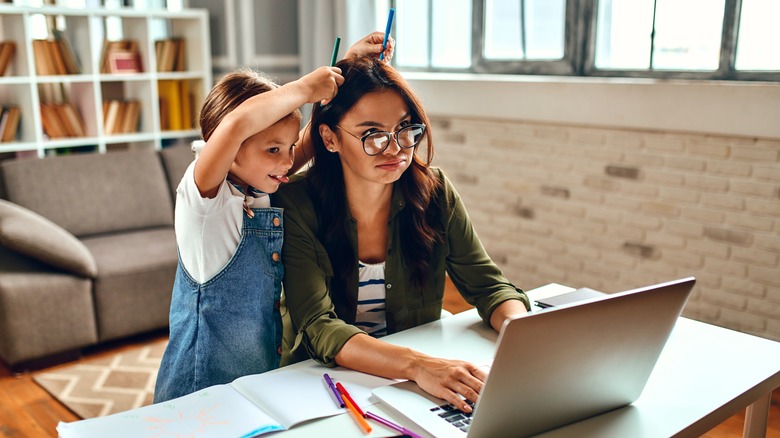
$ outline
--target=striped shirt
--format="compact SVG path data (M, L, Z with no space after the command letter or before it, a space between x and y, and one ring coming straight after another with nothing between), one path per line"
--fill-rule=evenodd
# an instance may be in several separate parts
M385 263L373 264L367 264L359 261L359 276L357 309L355 326L356 326L373 337L378 338L387 335L385 307Z

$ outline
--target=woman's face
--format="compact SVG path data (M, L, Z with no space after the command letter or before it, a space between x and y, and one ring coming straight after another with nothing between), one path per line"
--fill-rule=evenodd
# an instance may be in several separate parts
M335 130L338 135L333 135L326 126L324 131L321 131L327 148L339 153L346 182L362 184L362 183L391 184L397 180L409 166L412 160L415 148L401 149L394 136L384 151L374 156L366 155L360 138L372 132L383 131L392 133L412 123L409 107L401 95L393 90L369 93L363 96L344 117L338 125L340 129Z

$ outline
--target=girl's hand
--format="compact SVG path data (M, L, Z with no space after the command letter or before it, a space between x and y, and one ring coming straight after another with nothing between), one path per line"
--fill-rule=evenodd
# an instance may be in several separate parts
M484 370L468 362L427 357L416 364L416 368L414 381L424 390L430 394L443 399L462 411L467 413L472 411L471 406L464 402L462 398L475 402L487 376Z
M338 91L338 87L345 81L341 73L341 68L325 66L319 68L308 74L302 77L296 81L304 88L306 95L306 102L311 103L320 102L323 106L330 102L336 95Z
M384 38L384 33L378 31L370 34L355 43L349 48L345 54L344 58L352 58L370 55L374 56L378 58L382 52L382 45ZM383 62L390 63L393 55L395 42L392 37L388 37L387 45L385 49Z

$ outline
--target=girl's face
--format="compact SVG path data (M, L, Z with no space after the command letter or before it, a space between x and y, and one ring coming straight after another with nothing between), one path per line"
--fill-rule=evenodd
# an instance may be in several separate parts
M241 145L232 165L230 171L234 179L238 179L237 183L244 183L266 193L273 193L278 189L280 184L288 181L287 173L292 166L295 143L298 138L299 121L293 117L287 117L266 129L250 137Z
M392 133L412 123L409 107L401 95L394 91L373 92L364 95L339 123L336 136L326 125L321 125L321 131L326 147L340 154L345 180L350 181L388 185L398 180L411 163L415 148L403 149L399 147L394 135L386 149L377 155L369 156L365 152L360 138L372 132L383 131Z

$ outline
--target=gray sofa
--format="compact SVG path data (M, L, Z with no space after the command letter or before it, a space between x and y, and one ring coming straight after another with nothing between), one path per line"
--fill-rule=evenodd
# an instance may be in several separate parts
M166 328L177 259L177 252L173 226L173 193L193 155L188 147L180 146L156 151L150 149L74 155L49 158L0 161L0 358L14 370L19 371L33 363L111 340Z

